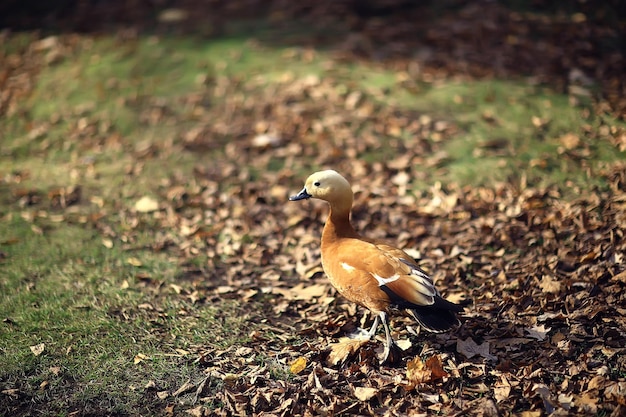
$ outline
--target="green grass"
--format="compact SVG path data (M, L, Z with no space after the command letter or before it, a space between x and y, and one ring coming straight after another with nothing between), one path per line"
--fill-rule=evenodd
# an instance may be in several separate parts
M200 378L201 372L193 362L194 356L182 356L177 352L191 348L225 346L245 341L246 319L237 312L237 306L226 302L220 306L220 321L214 319L217 309L206 306L199 308L166 293L163 300L157 300L142 290L135 276L139 270L159 281L174 282L177 266L166 260L163 255L142 252L136 255L143 262L141 267L132 266L125 259L130 255L114 248L107 249L95 231L64 224L58 227L37 222L45 231L44 235L32 231L32 224L16 216L0 221L0 249L6 256L0 280L0 309L4 322L0 327L0 377L3 389L18 387L22 394L32 395L33 408L54 398L52 410L64 411L83 410L106 410L111 413L140 409L145 398L144 386L153 380L162 390L174 391L189 378ZM45 351L36 357L29 347L45 343ZM142 353L148 358L136 364L133 358ZM152 303L158 311L153 311L141 305ZM191 312L181 316L181 310Z
M565 188L572 187L607 186L596 173L609 164L626 157L626 152L621 152L610 142L610 133L601 131L601 126L612 125L626 128L626 124L606 115L595 115L589 103L583 102L576 106L571 105L568 96L551 90L547 87L529 84L521 80L490 80L459 81L413 84L410 89L399 83L397 75L378 68L364 75L361 68L353 71L361 75L360 84L380 101L420 112L455 124L460 129L444 146L449 158L445 168L436 179L444 183L456 182L462 185L487 185L526 175L533 186L558 185ZM580 159L567 157L560 138L570 133L578 136L585 151ZM490 144L497 144L496 149L490 150Z
M76 129L76 121L83 115L105 133L101 135L120 134L125 144L118 153L104 153L93 155L99 162L110 162L125 154L131 144L146 141L158 143L176 136L178 132L193 127L196 120L182 105L176 104L176 98L197 90L217 77L230 76L261 79L268 86L288 74L297 78L312 74L336 77L340 86L357 85L385 104L417 111L453 122L460 130L444 145L451 161L440 179L443 183L452 181L474 185L506 180L523 172L542 185L571 181L579 187L598 180L586 174L625 156L609 143L607 136L594 133L606 121L623 126L610 118L594 115L584 104L578 107L568 104L568 97L542 86L530 85L522 80L512 81L495 80L418 84L409 89L403 87L393 72L377 67L372 68L362 65L328 66L323 52L317 52L312 61L292 58L298 50L262 48L242 38L231 38L210 42L185 39L161 39L146 37L131 42L105 38L96 40L74 59L69 59L42 72L37 90L28 103L28 115L34 123L59 120L47 128L42 138L34 141L23 135L24 121L10 120L8 136L14 136L8 151L15 160L31 159L34 154L45 154L44 160L36 161L40 165L64 163L69 151L77 152L78 142L68 138ZM589 151L580 161L563 161L559 138L568 133L578 134ZM147 123L141 117L141 109L161 98L173 114L161 123ZM506 146L494 152L484 148L495 141L506 142ZM546 121L545 125L535 126L532 119ZM59 117L71 113L73 118ZM102 120L113 121L109 126ZM282 166L276 161L274 168Z

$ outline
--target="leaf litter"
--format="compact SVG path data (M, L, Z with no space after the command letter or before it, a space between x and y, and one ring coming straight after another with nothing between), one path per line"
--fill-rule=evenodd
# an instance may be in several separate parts
M164 144L146 143L131 149L117 136L84 135L84 148L126 147L140 163L129 168L128 176L141 176L142 163L157 160L162 153L190 152L208 155L212 163L196 163L190 173L166 175L151 196L133 196L134 203L113 204L74 185L46 190L28 189L28 172L4 174L2 182L12 189L12 203L40 234L49 232L39 225L53 213L61 215L60 222L75 221L97 229L106 248L119 247L130 254L125 261L138 268L144 264L135 253L136 234L150 224L154 234L149 250L166 253L186 271L174 284L166 285L160 279L138 272L135 281L124 281L123 290L133 286L154 298L138 307L149 320L159 316L159 298L182 299L192 304L184 314L230 299L238 302L250 330L247 342L225 348L209 341L181 349L204 376L184 383L170 391L155 391L165 413L174 413L166 398L177 397L176 408L192 415L349 415L492 415L516 413L530 415L579 413L621 415L626 407L626 365L623 341L626 336L625 264L626 196L626 165L617 163L598 173L610 183L608 190L589 190L574 200L565 200L557 187L535 188L522 181L477 187L435 183L429 191L414 190L412 179L433 180L422 169L445 170L443 143L459 131L453 123L380 103L374 93L344 86L332 77L285 77L269 90L263 76L244 81L236 77L219 76L203 91L176 99L193 109L196 126ZM304 208L287 204L286 197L300 186L309 169L326 165L349 175L356 190L353 223L368 236L387 239L416 252L450 300L463 294L473 300L458 329L444 335L419 334L407 318L393 320L394 335L410 339L401 365L394 368L378 365L375 342L343 338L362 312L335 295L319 267L319 241L325 206L313 203ZM17 59L12 71L20 68L34 76L34 54L45 52L45 66L69 56L79 39L59 37L38 44ZM165 110L176 106L167 99L148 98L142 114L146 123L160 124L179 116ZM99 121L72 113L59 116L76 121L74 140ZM25 86L13 80L14 95L3 96L2 110L10 115ZM560 138L566 158L584 143L569 133ZM367 36L401 36L402 30L375 32L368 21ZM17 401L21 392L3 387L3 401ZM441 27L429 32L430 39L448 39ZM508 35L506 54L515 50L517 35ZM450 28L454 34L466 33L462 18ZM209 111L203 104L217 95L224 98ZM453 60L445 59L447 74L459 71ZM623 102L611 95L613 110L622 111ZM469 20L478 10L468 7L461 15ZM84 206L85 197L96 203L96 213ZM34 355L43 354L44 344L29 347ZM151 358L138 352L134 365ZM207 261L199 267L193 260L199 257ZM41 139L35 128L29 139ZM125 98L125 106L141 105ZM503 13L496 6L488 13Z

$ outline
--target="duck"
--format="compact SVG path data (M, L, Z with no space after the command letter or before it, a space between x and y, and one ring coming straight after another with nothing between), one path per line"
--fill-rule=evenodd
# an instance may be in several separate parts
M386 340L380 361L394 363L401 360L402 352L392 337L389 321L390 315L398 311L405 311L424 329L430 332L441 333L449 330L460 322L456 315L463 311L465 303L457 304L444 299L435 286L432 278L403 250L381 241L363 237L355 230L350 221L354 197L350 182L335 170L322 170L307 177L303 190L289 198L290 202L312 199L324 200L331 207L321 235L321 253L322 267L330 282L341 296L369 310L374 315L374 321L369 331L360 329L352 337L374 338L381 323L384 329Z

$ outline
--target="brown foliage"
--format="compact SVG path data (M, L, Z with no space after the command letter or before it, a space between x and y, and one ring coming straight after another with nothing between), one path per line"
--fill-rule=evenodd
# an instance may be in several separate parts
M446 157L440 144L458 130L452 122L380 104L373 94L349 86L339 89L333 79L284 79L269 90L261 79L243 81L235 77L215 77L205 91L179 99L193 112L197 125L168 142L131 145L115 134L100 137L91 120L82 117L69 140L81 138L84 148L123 147L137 162L125 172L130 182L142 176L143 162L178 152L206 154L206 163L198 163L189 173L165 175L153 197L138 196L132 204L105 201L77 186L44 191L24 189L20 184L27 172L8 174L2 181L11 187L14 204L56 213L56 221L72 221L95 228L106 247L119 246L129 251L128 264L140 262L131 252L140 249L164 252L186 272L169 286L156 277L139 274L135 277L141 290L154 297L181 297L198 309L235 299L250 326L249 342L221 350L209 341L188 351L206 377L199 384L188 382L175 391L156 393L159 399L193 393L195 405L182 402L177 406L193 415L210 414L210 404L222 404L221 415L406 415L434 413L445 415L477 415L561 413L596 414L600 409L618 416L626 406L624 339L626 335L625 263L626 249L626 169L620 163L603 173L612 186L606 191L588 191L573 201L564 200L558 188L536 189L524 183L474 187L435 184L427 193L413 190L413 181L434 176ZM461 317L462 325L447 335L421 334L407 318L394 320L395 335L408 340L404 361L397 369L378 365L375 349L381 344L332 346L358 319L360 312L336 296L319 267L319 239L326 206L313 202L291 206L285 198L299 189L306 174L319 166L335 168L351 179L356 193L353 220L358 230L370 237L388 239L418 256L451 301L465 293L474 302ZM467 7L453 23L446 17L428 32L428 42L438 47L423 74L433 78L459 73L472 76L498 72L490 65L501 53L502 72L517 64L534 71L536 48L544 48L554 61L551 27L543 26L548 43L520 43L530 20L493 6L480 28L492 36L477 38L468 35L467 21L483 20L485 10ZM29 58L38 48L7 58L0 113L9 113L30 87L28 76L12 77L18 66L33 77L37 66ZM141 113L146 124L164 123L177 117L165 99L147 98ZM377 21L365 21L362 32L367 42L356 42L367 50L370 38L389 44L407 34L405 25L379 31ZM137 246L137 231L154 230L150 247ZM490 43L481 48L462 49L483 39L504 39L501 49ZM623 112L623 93L608 101L615 112ZM83 199L90 199L97 211L86 213L78 206ZM608 65L608 85L624 88ZM562 137L566 150L578 147L577 137ZM564 23L567 39L578 38L572 22ZM149 316L160 312L148 303L139 306ZM355 45L347 43L348 57L358 56ZM209 110L204 106L215 97L224 98ZM260 353L269 359L265 364L254 360ZM32 221L33 211L24 210L24 216ZM468 59L446 59L458 53ZM207 259L199 268L193 260Z

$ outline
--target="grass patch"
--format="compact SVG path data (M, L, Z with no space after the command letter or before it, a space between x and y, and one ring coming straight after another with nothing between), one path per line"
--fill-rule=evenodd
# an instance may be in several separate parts
M196 307L177 298L168 291L156 298L143 288L136 276L152 276L156 282L152 286L174 281L176 266L160 255L143 251L136 256L143 262L140 268L125 261L129 253L104 247L95 231L70 225L56 227L40 223L37 227L46 229L45 234L33 231L33 224L10 214L0 224L0 249L6 259L0 267L2 271L0 282L0 309L4 321L0 327L0 377L3 389L19 389L20 395L30 397L28 408L36 409L51 402L50 410L116 413L142 409L146 396L152 398L155 394L144 389L152 381L162 390L174 391L188 379L201 377L199 369L192 364L193 358L179 352L200 346L227 346L245 341L245 320L238 314L236 305L227 303L220 304L218 321L216 307ZM34 355L30 347L44 343L45 349L39 356Z
M494 80L454 81L427 83L403 83L404 78L382 69L375 69L366 75L361 68L354 70L354 74L361 74L360 83L363 88L370 91L378 100L453 122L460 129L444 145L448 157L443 170L439 170L435 179L444 183L456 182L462 185L487 185L525 176L531 186L558 185L565 188L607 187L597 173L609 164L624 158L626 153L614 146L608 125L626 129L626 124L607 115L595 114L589 102L582 102L575 106L570 102L576 99L551 90L545 86L529 84L520 80ZM567 135L575 135L580 142L579 150L571 152L565 143Z

